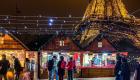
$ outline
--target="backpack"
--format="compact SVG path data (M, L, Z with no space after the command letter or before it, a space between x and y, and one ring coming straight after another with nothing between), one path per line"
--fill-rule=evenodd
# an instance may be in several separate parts
M53 60L49 60L48 63L48 69L50 72L53 68L54 62Z
M65 69L66 65L66 63L67 62L63 61L61 63L61 69Z

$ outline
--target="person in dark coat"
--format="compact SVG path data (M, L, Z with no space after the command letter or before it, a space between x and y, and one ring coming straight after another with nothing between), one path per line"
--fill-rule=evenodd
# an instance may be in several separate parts
M139 63L137 70L136 76L136 80L140 80L140 65Z
M6 74L9 68L10 68L10 64L8 60L6 59L6 55L2 55L2 60L0 61L2 65L1 73L4 78L4 80L7 80Z
M65 71L66 62L64 61L64 57L62 56L60 56L60 62L59 60L57 67L58 65L58 70L59 80L63 80L64 79Z
M58 69L57 65L58 61L57 60L57 56L55 54L52 58L52 59L49 60L47 65L49 73L49 80L54 80L54 76L54 74L56 78L55 79L58 80L59 80L58 73Z
M121 78L121 73L120 75L121 69L121 63L122 65L121 60L121 56L118 55L117 57L117 61L115 67L114 73L116 78L115 80L120 80Z
M22 67L21 69L21 65L19 59L14 56L13 55L14 62L14 66L16 77L16 79L19 79L19 77Z
M122 58L121 73L121 80L130 80L130 69L126 58Z

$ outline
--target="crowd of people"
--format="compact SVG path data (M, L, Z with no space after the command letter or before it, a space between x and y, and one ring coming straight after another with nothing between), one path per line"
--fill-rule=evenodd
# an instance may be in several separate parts
M125 56L123 55L118 54L117 56L117 60L114 72L115 72L115 77L116 79L114 80L140 80L140 62L139 62L135 59L131 60Z
M130 59L123 55L118 54L117 56L117 60L114 72L115 72L115 77L116 79L114 80L140 80L140 62L135 59ZM58 62L57 56L53 56L52 59L48 60L47 65L49 76L48 75L49 79L50 80L54 80L54 76L56 80L64 80L64 76L66 71L67 71L67 76L68 80L73 80L74 71L75 73L76 71L76 66L75 62L71 56L68 61L65 61L63 56L60 56L60 60ZM9 62L6 58L6 55L2 55L2 60L0 60L0 80L27 80L31 80L30 75L30 71L29 73L28 69L21 67L21 65L19 59L14 56L12 56L13 63L13 67L11 66Z
M2 59L0 61L0 80L30 80L29 72L24 68L22 68L20 63L19 59L14 56L12 56L13 60L12 58L13 62L13 66L11 66L9 61L6 59L6 55L2 55Z
M75 72L76 68L75 62L72 57L70 57L68 62L65 61L63 56L60 56L60 60L58 61L57 62L57 57L55 56L54 55L52 59L48 61L48 66L49 76L49 80L54 80L54 74L56 76L56 80L63 80L64 78L65 72L67 69L68 76L68 80L73 80L73 73Z

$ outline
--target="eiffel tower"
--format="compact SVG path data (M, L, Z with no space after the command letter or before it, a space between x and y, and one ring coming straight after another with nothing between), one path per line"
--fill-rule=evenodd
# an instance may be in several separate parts
M125 7L125 6L122 1L123 0L91 0L86 10L82 20L81 19L81 23L78 23L80 24L76 26L75 31L76 37L74 37L74 40L83 48L87 46L98 36L100 36L100 38L106 37L109 38L110 42L114 43L123 39L127 39L131 40L133 45L137 47L140 47L140 33L139 29L140 29L139 25L140 23L140 19L135 18L134 16L129 14Z

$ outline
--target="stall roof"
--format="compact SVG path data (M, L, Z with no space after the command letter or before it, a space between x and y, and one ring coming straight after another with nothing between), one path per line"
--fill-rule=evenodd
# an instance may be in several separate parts
M109 43L111 42L106 38L100 38L102 39L97 38L91 42L85 50L89 51L98 52L113 52L117 51L116 48L111 44L113 43Z
M125 38L119 41L117 41L113 42L112 39L112 38L105 36L104 36L101 34L99 35L86 47L85 46L85 50L88 50L98 52L108 51L109 52L116 52L120 51L125 52L123 51L130 52L134 52L137 51L135 52L140 51L137 47L134 46L132 41L128 39L125 39ZM102 42L102 46L100 49L98 46L98 42Z
M58 36L53 36L50 40L43 45L40 50L44 50L57 51L64 51L62 50L67 51L79 51L80 49L79 48L73 41L70 37L71 36L61 35L56 35Z
M16 37L5 29L3 30L5 32L1 32L0 33L0 50L6 50L4 49L9 50L29 50L29 48L25 45L23 44L25 43L23 43ZM3 33L6 32L8 33Z

